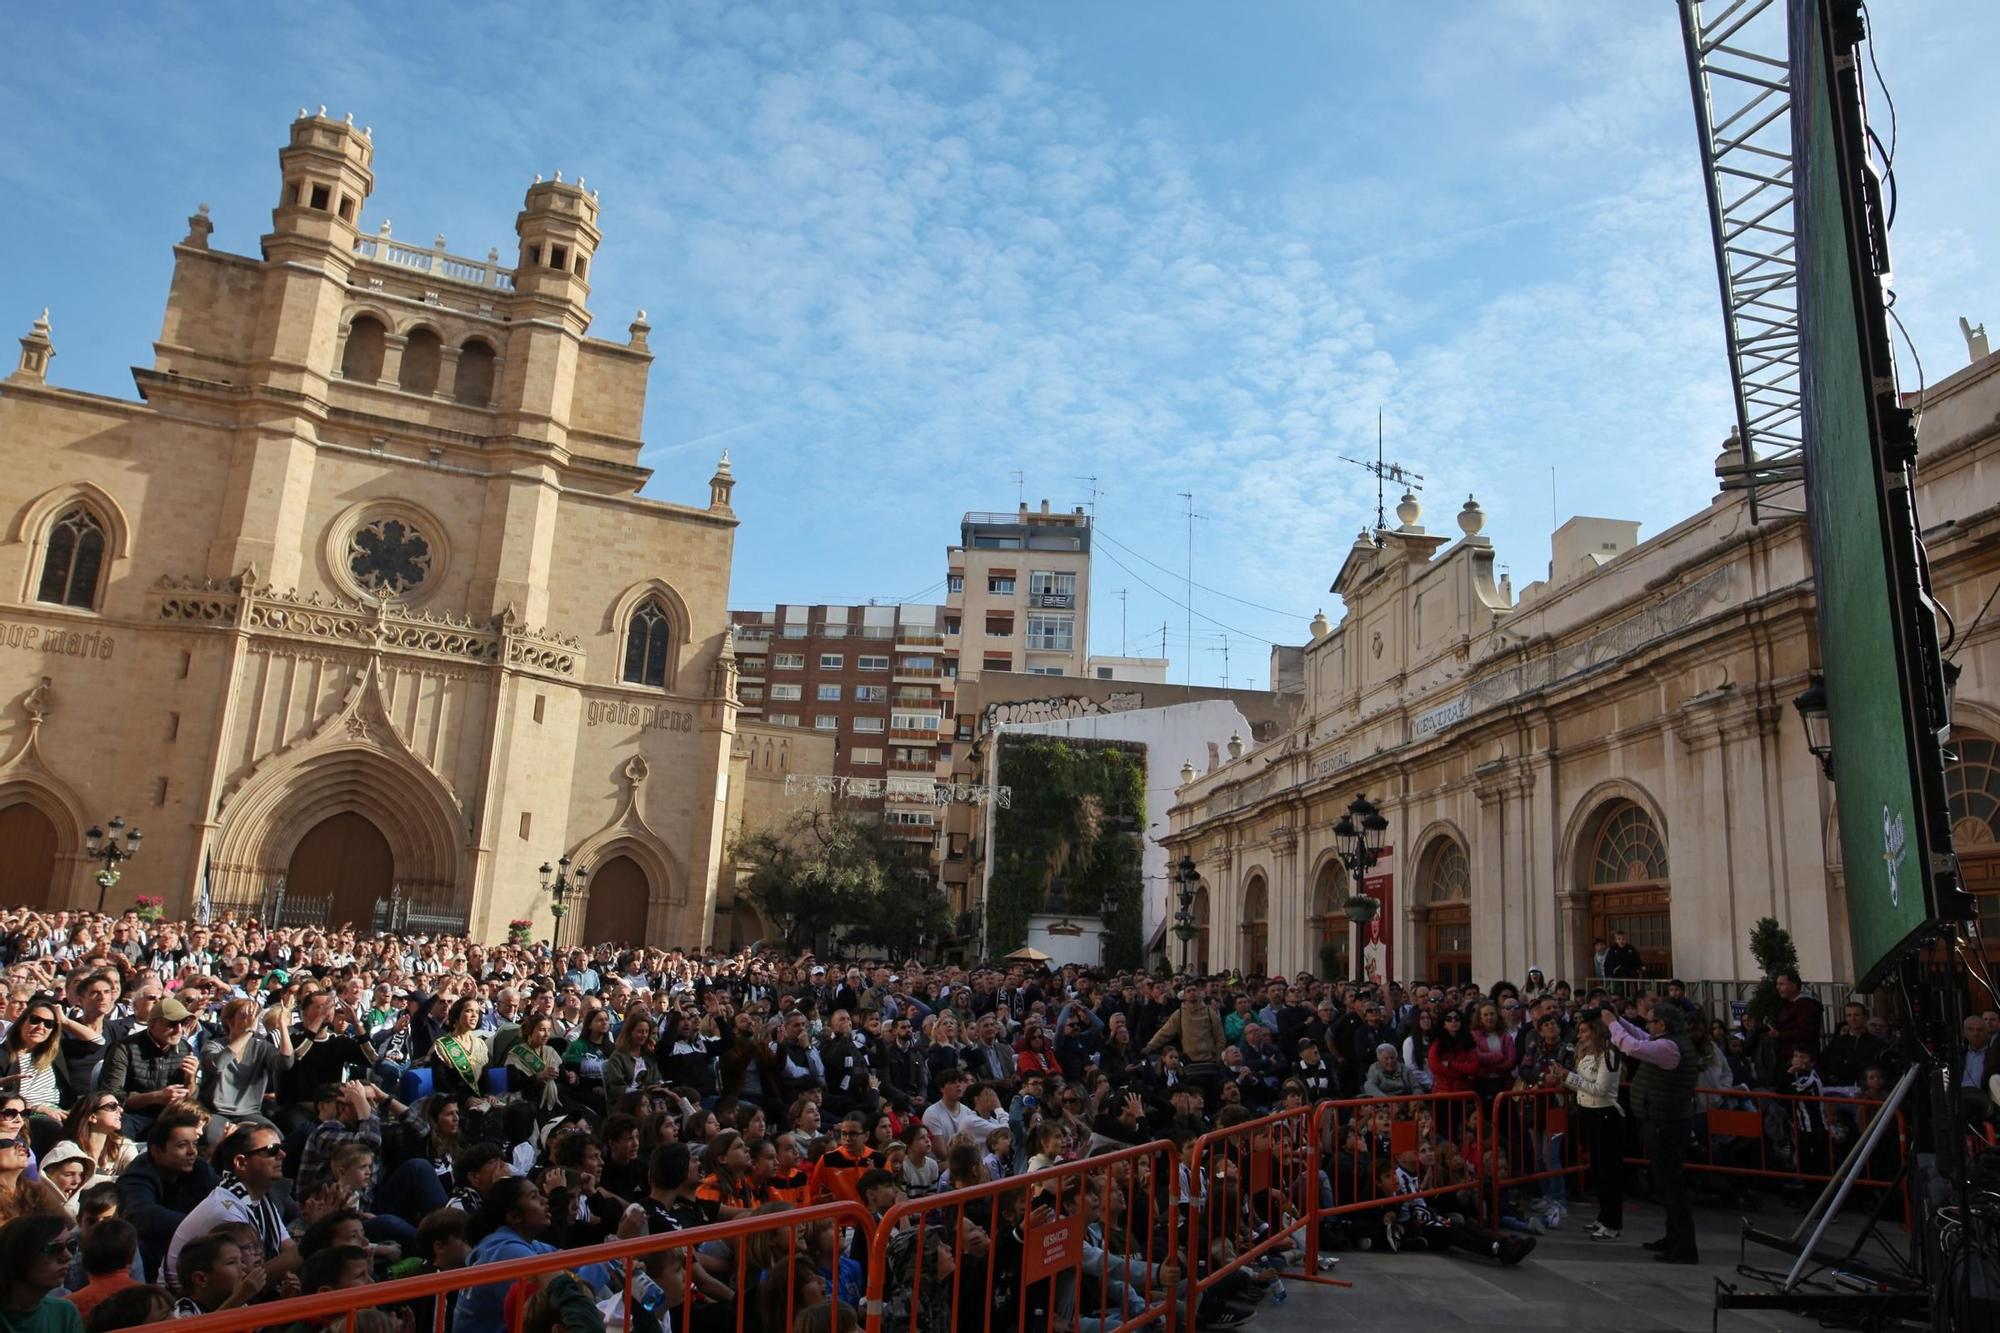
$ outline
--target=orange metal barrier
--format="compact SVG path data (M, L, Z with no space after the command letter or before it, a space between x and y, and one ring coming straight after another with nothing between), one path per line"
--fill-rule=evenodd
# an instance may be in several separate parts
M1322 1102L1314 1108L1319 1118L1316 1139L1325 1146L1327 1184L1314 1219L1385 1211L1418 1198L1441 1198L1465 1204L1448 1210L1477 1213L1481 1191L1478 1173L1468 1168L1463 1176L1447 1179L1450 1157L1443 1146L1449 1142L1456 1151L1466 1128L1480 1125L1479 1099L1473 1092L1446 1092L1387 1098L1364 1098ZM1412 1191L1397 1191L1392 1175L1404 1153L1419 1152L1427 1145L1433 1148L1434 1160L1430 1175L1437 1183Z
M1303 1249L1303 1263L1283 1273L1285 1277L1332 1286L1352 1286L1348 1281L1322 1276L1317 1270L1322 1116L1318 1107L1304 1106L1210 1132L1195 1141L1185 1163L1178 1163L1172 1200L1188 1286L1187 1313L1190 1329L1203 1298L1232 1278L1273 1255Z
M1119 1333L1164 1319L1173 1327L1179 1277L1169 1220L1178 1164L1171 1143L1156 1141L1040 1171L895 1204L876 1224L869 1250L865 1323L869 1333L911 1333L934 1326L924 1315L948 1317L951 1328L991 1326L995 1333L1018 1333L1029 1328L1080 1328L1087 1319L1101 1333ZM909 1260L893 1276L889 1271L890 1244L909 1247Z
M491 1285L509 1286L523 1279L537 1279L613 1261L623 1265L623 1332L631 1333L636 1263L672 1250L687 1251L689 1265L698 1262L696 1250L715 1242L733 1243L736 1333L757 1333L765 1324L747 1310L751 1274L744 1269L745 1240L759 1233L786 1232L781 1252L786 1263L798 1258L817 1265L818 1257L801 1251L802 1236L808 1229L845 1226L872 1227L874 1221L858 1203L842 1202L751 1216L683 1232L641 1237L392 1281L360 1289L332 1290L175 1321L173 1333L241 1333L296 1324L308 1329L340 1329L355 1333L356 1318L363 1310L399 1307L431 1299L431 1333L446 1333L444 1313L449 1295ZM675 1301L675 1328L682 1331L692 1326L695 1299L691 1284ZM790 1328L792 1304L788 1291L783 1327Z
M1588 1147L1579 1131L1582 1124L1572 1092L1562 1087L1534 1087L1500 1092L1495 1098L1483 1146L1486 1158L1484 1175L1488 1189L1487 1207L1496 1224L1501 1216L1503 1190L1536 1182L1565 1181L1559 1191L1567 1197L1569 1176L1586 1176L1589 1169ZM1550 1167L1550 1157L1560 1152L1561 1165ZM1550 1186L1544 1185L1544 1198L1550 1193Z
M1722 1090L1700 1089L1696 1094L1705 1112L1696 1122L1704 1140L1705 1156L1689 1155L1687 1169L1748 1177L1822 1183L1832 1178L1849 1148L1880 1110L1880 1102L1831 1094L1807 1095L1734 1089ZM1907 1119L1899 1110L1892 1130L1855 1178L1858 1186L1888 1187L1910 1148ZM1837 1140L1832 1131L1840 1123L1848 1133Z

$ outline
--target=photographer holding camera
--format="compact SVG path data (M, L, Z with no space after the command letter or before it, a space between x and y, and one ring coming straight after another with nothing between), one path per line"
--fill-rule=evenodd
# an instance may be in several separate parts
M1693 1095L1701 1064L1686 1034L1686 1014L1677 1004L1655 1003L1647 1013L1647 1028L1642 1030L1629 1019L1606 1017L1611 1042L1621 1053L1640 1063L1631 1085L1631 1107L1639 1122L1655 1195L1666 1212L1666 1236L1646 1245L1661 1263L1697 1264L1698 1256L1689 1188L1682 1168L1692 1131Z

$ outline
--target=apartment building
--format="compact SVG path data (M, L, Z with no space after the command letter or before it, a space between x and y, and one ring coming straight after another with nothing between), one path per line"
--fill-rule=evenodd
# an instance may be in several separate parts
M742 716L773 726L802 728L833 739L831 769L820 775L843 779L839 807L874 816L911 846L911 855L928 857L938 817L932 794L941 736L945 609L935 604L873 605L780 604L771 610L733 610L730 615Z

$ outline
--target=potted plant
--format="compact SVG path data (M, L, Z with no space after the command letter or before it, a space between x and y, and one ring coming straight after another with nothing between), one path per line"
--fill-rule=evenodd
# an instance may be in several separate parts
M149 923L156 923L163 919L165 902L163 896L139 895L134 899L133 908L140 920Z
M1372 920L1378 913L1381 905L1380 900L1365 894L1357 893L1346 898L1343 904L1343 914L1351 921L1357 924L1364 924Z
M522 918L509 920L508 927L508 943L517 946L525 946L531 941L532 920Z

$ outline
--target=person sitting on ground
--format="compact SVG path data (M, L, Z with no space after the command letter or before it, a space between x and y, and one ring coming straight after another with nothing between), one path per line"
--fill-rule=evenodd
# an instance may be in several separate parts
M142 1259L149 1279L159 1276L170 1244L185 1215L213 1192L217 1176L208 1162L200 1157L201 1121L196 1111L177 1107L156 1118L149 1132L147 1152L123 1172L116 1181L120 1215L128 1219L139 1232Z
M90 1168L85 1184L114 1180L139 1154L142 1143L123 1132L123 1108L117 1099L100 1091L78 1099L64 1122L64 1140L82 1149Z
M265 1291L266 1275L261 1265L246 1265L241 1245L229 1235L210 1232L183 1245L178 1255L179 1290L183 1293L173 1309L175 1318L192 1317L246 1305Z
M141 1283L121 1290L100 1302L86 1318L83 1327L86 1333L114 1333L119 1330L163 1323L173 1318L173 1297L163 1286Z
M1363 1079L1362 1096L1387 1098L1417 1095L1419 1089L1409 1070L1402 1064L1399 1052L1394 1044L1384 1041L1375 1048L1375 1061L1369 1067Z
M129 1222L113 1217L94 1225L81 1241L81 1261L87 1280L83 1286L67 1293L66 1297L86 1320L101 1302L118 1292L141 1284L132 1272L138 1253L138 1233Z
M0 1302L0 1325L17 1333L81 1333L83 1323L76 1306L59 1297L76 1240L75 1225L65 1214L37 1213L15 1218L0 1227L0 1280L6 1283L4 1302Z
M301 1260L285 1223L283 1210L271 1193L283 1177L284 1152L275 1128L250 1124L232 1131L217 1151L215 1163L223 1169L214 1190L188 1213L174 1232L166 1253L161 1279L170 1289L181 1290L187 1286L179 1273L179 1255L187 1245L226 1223L246 1223L256 1231L267 1277L280 1278L296 1270ZM316 1216L327 1207L324 1199L313 1199L309 1216Z

